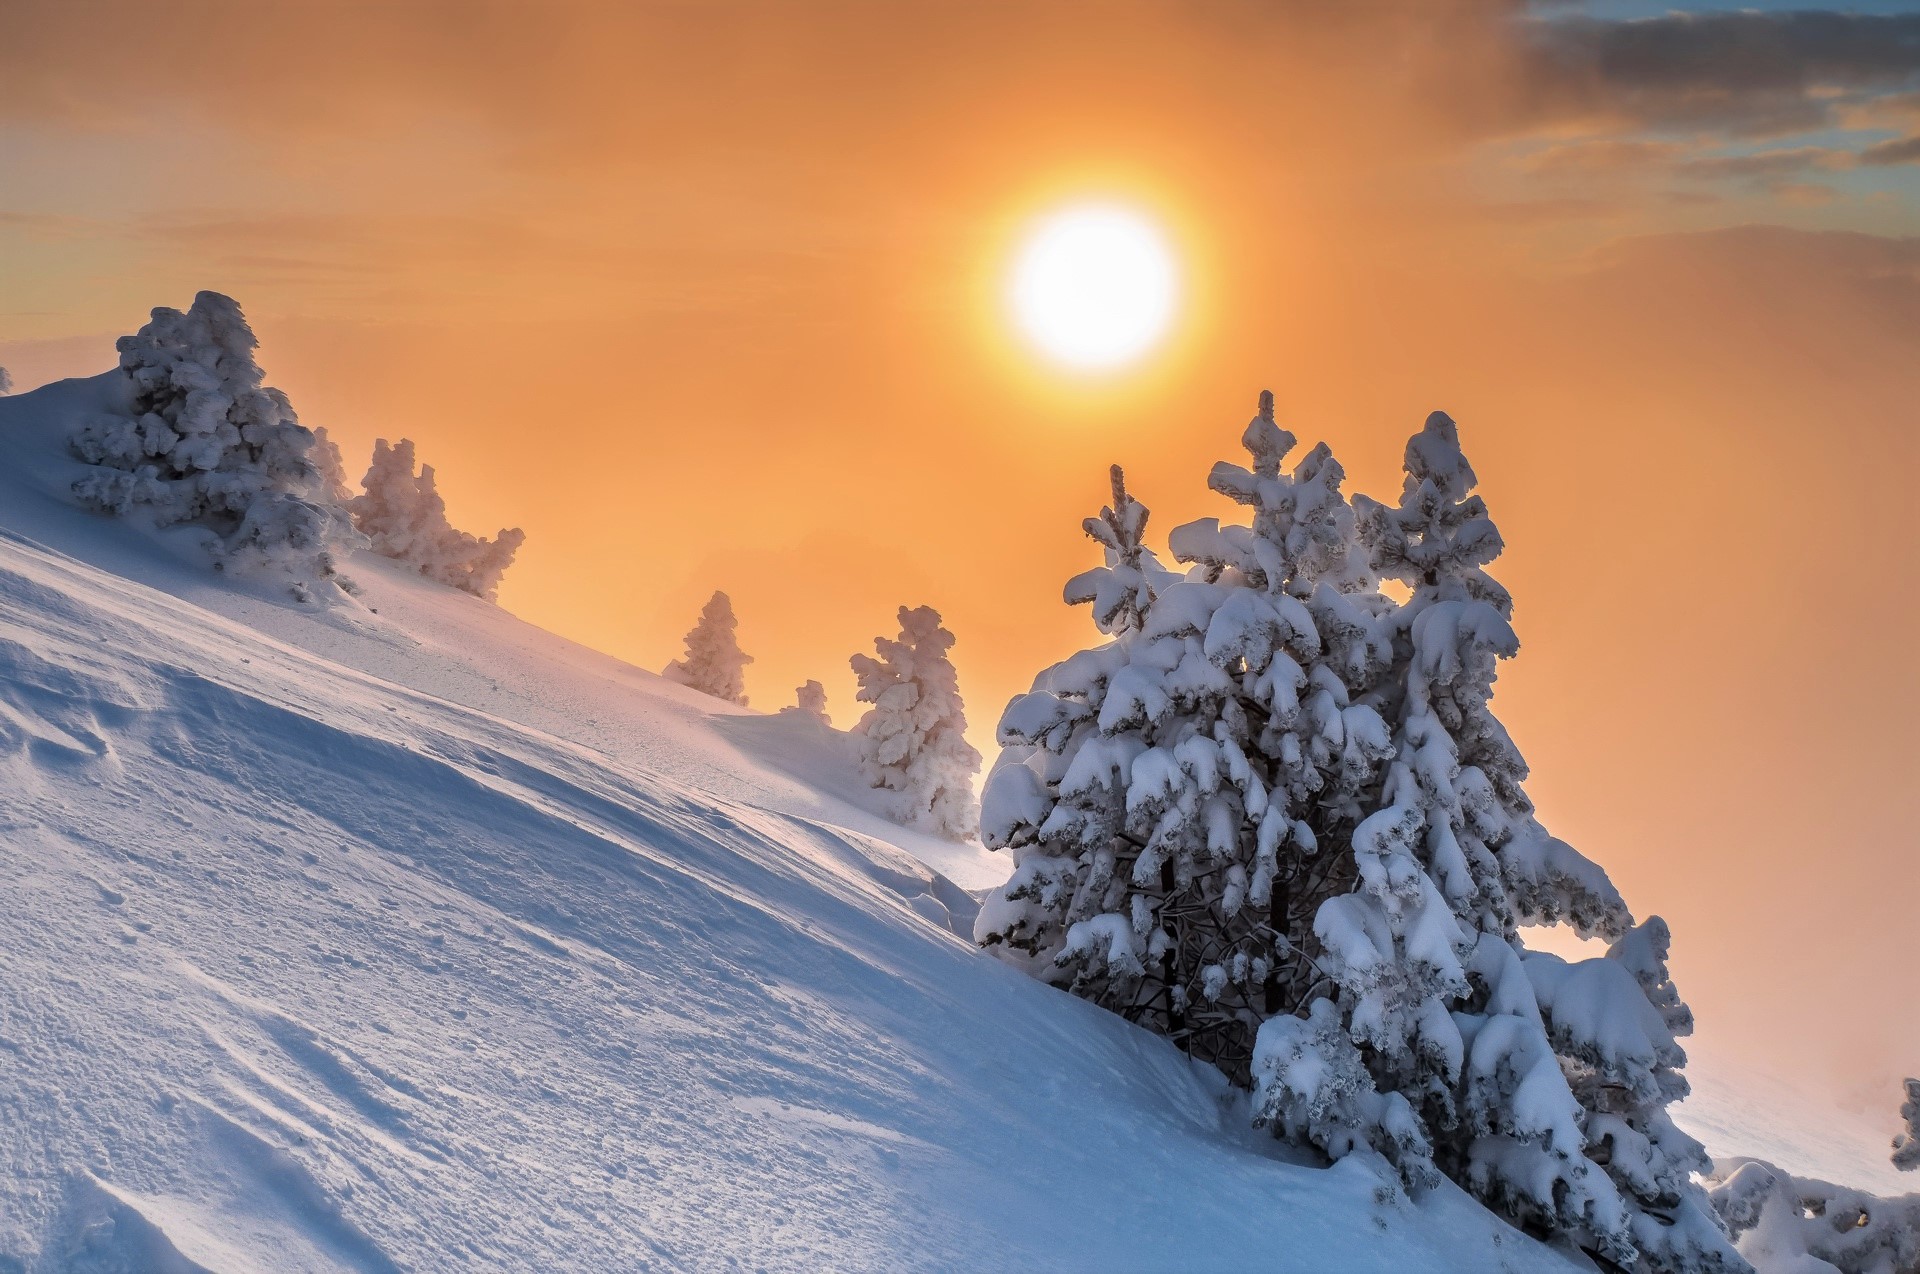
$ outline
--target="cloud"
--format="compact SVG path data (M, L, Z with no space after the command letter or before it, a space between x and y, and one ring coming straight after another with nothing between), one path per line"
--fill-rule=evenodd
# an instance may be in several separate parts
M1869 146L1860 152L1859 160L1863 165L1884 166L1920 163L1920 136L1910 136L1905 138L1883 142Z
M1639 127L1708 126L1746 136L1814 130L1835 122L1842 110L1867 95L1896 92L1920 84L1920 13L1872 14L1804 10L1685 13L1620 22L1572 17L1525 21L1541 110L1554 115L1587 113Z

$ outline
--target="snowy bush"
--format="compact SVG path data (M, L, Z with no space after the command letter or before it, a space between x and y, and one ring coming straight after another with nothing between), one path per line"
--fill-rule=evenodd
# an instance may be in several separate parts
M144 509L157 525L196 524L215 531L216 566L239 570L269 570L290 575L295 595L304 598L316 581L344 584L336 575L336 554L357 538L315 455L317 436L299 423L284 393L266 385L253 353L258 343L234 300L203 290L186 313L159 307L138 334L119 339L120 365L129 382L128 413L86 420L70 438L71 449L90 469L74 486L75 496L94 510L121 515Z
M1743 1255L1762 1274L1911 1274L1920 1270L1920 1195L1883 1198L1817 1180L1796 1177L1762 1160L1738 1158L1717 1162L1708 1180L1711 1202Z
M875 639L877 657L857 653L849 660L858 682L857 701L872 705L853 728L862 775L872 787L890 792L897 818L942 836L965 840L978 831L978 809L972 783L983 758L965 739L966 719L954 667L948 655L955 640L932 607L901 607L898 612L899 637Z
M818 680L808 680L796 689L796 703L780 710L782 714L797 714L816 720L823 725L830 725L830 719L826 710L827 700L824 686Z
M1900 1170L1913 1170L1920 1167L1920 1079L1908 1078L1904 1083L1906 1100L1899 1111L1907 1127L1894 1138L1892 1161Z
M728 596L717 590L705 605L695 626L685 637L686 656L669 664L662 674L668 679L714 697L744 706L748 703L744 688L743 670L754 659L741 651L736 638L737 623Z
M1503 548L1449 417L1436 411L1406 446L1403 491L1394 505L1342 494L1344 472L1323 445L1286 468L1294 443L1265 396L1241 439L1250 463L1215 465L1207 484L1249 512L1244 524L1207 519L1173 529L1167 544L1186 572L1169 570L1144 543L1147 514L1114 468L1112 503L1083 524L1105 561L1067 584L1066 601L1089 605L1105 642L1048 669L1004 711L981 814L985 843L1014 855L1010 880L982 906L975 938L1025 968L1161 1033L1255 1091L1256 1119L1335 1158L1363 1151L1389 1160L1410 1187L1447 1175L1530 1229L1565 1234L1622 1267L1672 1271L1741 1270L1692 1174L1709 1166L1701 1147L1672 1126L1665 1108L1686 1093L1679 1037L1693 1024L1665 969L1670 935L1657 917L1637 927L1603 870L1542 828L1523 789L1528 767L1489 705L1498 663L1518 651L1507 591L1485 571ZM1521 926L1563 923L1613 943L1604 957L1570 963L1526 950ZM1406 586L1404 602L1383 594L1382 579Z
M491 541L451 527L432 466L420 465L416 473L414 442L405 438L390 446L384 438L376 441L370 466L363 480L363 493L347 502L357 529L368 538L374 551L415 567L424 577L461 589L486 600L495 600L501 579L526 537L519 528L502 529ZM324 445L337 471L339 453L329 442Z

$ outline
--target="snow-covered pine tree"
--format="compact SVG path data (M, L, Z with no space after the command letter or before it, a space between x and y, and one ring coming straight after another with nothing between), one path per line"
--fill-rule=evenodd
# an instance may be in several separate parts
M824 686L818 680L808 680L796 688L796 704L781 708L781 714L799 714L816 720L823 725L831 725L827 710L827 698Z
M1497 661L1517 650L1506 591L1484 571L1501 547L1449 418L1436 412L1407 446L1407 479L1397 506L1340 497L1340 468L1321 447L1285 473L1291 443L1265 400L1243 438L1252 466L1217 465L1209 484L1253 511L1252 525L1189 524L1169 538L1189 577L1172 577L1143 544L1145 513L1116 480L1114 505L1087 523L1108 561L1069 586L1068 600L1092 600L1109 643L1048 670L1005 713L983 815L987 844L1014 851L1013 877L983 908L975 936L1035 972L1166 1034L1255 1088L1258 1119L1335 1157L1362 1150L1386 1156L1410 1185L1449 1175L1525 1224L1566 1234L1624 1267L1663 1271L1742 1270L1689 1177L1700 1150L1667 1121L1689 1016L1665 972L1666 929L1655 920L1638 929L1603 871L1542 829L1522 788L1527 767L1489 707ZM1606 958L1569 964L1527 953L1518 926L1554 922L1615 942ZM1280 971L1252 995L1237 978L1241 955ZM1405 582L1410 598L1396 606L1372 585L1375 575ZM1259 1026L1251 1060L1219 1043ZM1299 889L1291 899L1267 894L1279 880Z
M1311 609L1289 589L1310 595L1341 553L1309 561L1287 543L1297 505L1303 545L1319 522L1346 513L1337 471L1317 452L1290 476L1279 468L1294 439L1274 423L1269 395L1243 437L1254 467L1216 466L1212 484L1255 509L1258 526L1221 529L1212 519L1175 530L1175 552L1200 564L1186 580L1164 568L1142 542L1148 514L1113 470L1113 503L1082 525L1105 550L1106 563L1068 583L1067 601L1093 603L1095 624L1111 641L1041 673L1032 692L1011 702L999 727L1003 749L987 789L986 841L1014 851L1015 873L981 913L975 937L1042 975L1164 1034L1244 1083L1249 1077L1255 1028L1267 1016L1300 1010L1319 975L1311 958L1311 918L1321 897L1350 887L1338 859L1317 855L1320 829L1337 823L1385 745L1385 727L1369 709L1354 707L1340 678L1327 670Z
M416 474L415 443L405 438L390 446L384 438L376 440L371 462L362 484L364 493L347 502L357 529L369 539L375 552L416 567L421 575L491 601L496 599L500 582L526 537L520 528L504 528L490 541L451 526L432 466L420 465Z
M0 396L11 393L14 386L13 376L5 367L0 367Z
M1737 1158L1716 1162L1707 1182L1713 1207L1742 1252L1764 1271L1835 1272L1839 1274L1912 1274L1920 1269L1920 1195L1884 1197L1814 1179L1797 1177L1763 1160Z
M313 430L315 440L311 457L320 476L321 488L331 502L345 508L354 495L349 485L342 453L325 428L316 426Z
M736 637L737 622L728 595L717 590L705 605L696 624L685 637L685 657L670 663L662 672L662 676L705 694L743 706L748 702L744 687L743 668L754 660L741 650Z
M972 785L983 758L965 739L966 720L955 669L948 654L955 640L932 607L901 607L898 612L900 636L875 639L877 657L857 653L849 660L858 682L857 701L872 705L853 728L862 775L872 787L890 792L898 817L910 824L956 840L971 837L978 832L978 809Z
M336 553L356 540L346 513L338 506L313 455L316 435L300 424L284 393L267 385L253 355L258 344L237 303L225 295L203 290L187 312L156 308L147 326L117 342L129 392L126 412L89 419L70 438L71 449L92 468L73 487L78 500L96 510L120 515L146 508L158 525L197 524L215 531L216 566L243 570L264 568L291 575L294 595L305 598L314 582L346 583L336 577Z
M1892 1163L1901 1170L1913 1170L1920 1167L1920 1079L1909 1078L1904 1081L1905 1101L1899 1111L1906 1125L1904 1131L1896 1135L1893 1144Z

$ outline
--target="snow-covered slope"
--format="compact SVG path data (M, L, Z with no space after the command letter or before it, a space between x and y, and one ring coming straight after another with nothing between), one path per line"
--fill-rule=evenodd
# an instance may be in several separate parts
M1246 1110L1163 1041L984 957L964 940L976 890L1005 874L991 855L901 830L863 809L837 736L800 717L761 716L704 698L366 555L352 561L362 602L305 607L209 572L191 530L157 535L71 507L60 431L109 391L100 380L63 382L0 407L0 1270L1204 1269L1543 1271L1592 1267L1517 1234L1448 1186L1414 1205L1351 1163L1325 1170L1246 1128Z
M187 531L155 536L66 506L59 425L104 392L97 382L68 382L0 405L0 1160L0 1269L60 1270L1134 1269L1556 1270L1577 1264L1515 1233L1450 1189L1415 1205L1390 1198L1357 1166L1322 1170L1245 1129L1245 1113L1164 1042L985 958L954 933L998 867L977 850L912 836L834 794L838 738L799 720L742 713L524 625L483 602L359 557L365 606L297 607L207 572Z

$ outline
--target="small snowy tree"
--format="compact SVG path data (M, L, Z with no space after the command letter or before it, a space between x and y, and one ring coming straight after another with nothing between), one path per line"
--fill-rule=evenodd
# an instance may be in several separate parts
M321 488L331 503L346 507L353 496L346 473L343 455L324 427L313 427L315 441L311 457L320 476Z
M901 606L898 611L899 637L875 639L877 657L857 653L849 660L858 682L857 701L872 705L853 728L862 775L872 787L890 792L900 820L948 838L965 839L978 833L978 811L973 785L983 758L965 739L966 719L955 670L948 653L956 640L933 608Z
M502 529L491 541L451 527L432 466L420 465L416 474L414 442L405 438L390 446L385 439L378 439L363 484L364 492L347 503L359 531L368 537L375 552L416 567L420 574L490 601L496 599L499 583L526 537L519 528Z
M1906 1100L1899 1111L1906 1124L1905 1130L1896 1136L1893 1143L1892 1163L1901 1170L1913 1170L1920 1167L1920 1079L1908 1078L1904 1082Z
M1798 1178L1763 1160L1736 1158L1715 1163L1707 1179L1712 1205L1741 1252L1763 1274L1827 1274L1911 1274L1920 1268L1920 1194L1887 1198L1813 1179Z
M662 675L671 680L707 695L743 706L747 705L743 676L744 667L754 661L740 649L736 637L737 622L729 598L724 592L716 591L705 605L695 626L685 637L685 657L668 664Z
M299 423L284 393L267 385L253 354L258 344L237 303L221 294L203 290L186 313L159 307L138 334L119 339L120 363L129 383L129 411L85 421L69 440L74 454L91 468L73 487L77 499L95 510L121 515L144 508L159 526L185 523L206 526L219 536L213 546L219 568L274 570L291 575L294 594L304 599L315 581L345 582L336 578L336 554L356 538L315 457L316 436Z
M821 725L831 725L827 710L827 699L824 686L818 680L808 680L796 689L796 704L781 708L781 713L803 715L818 721Z
M10 394L14 386L14 382L11 374L5 367L0 367L0 395Z

